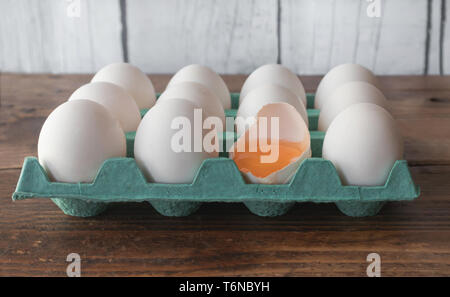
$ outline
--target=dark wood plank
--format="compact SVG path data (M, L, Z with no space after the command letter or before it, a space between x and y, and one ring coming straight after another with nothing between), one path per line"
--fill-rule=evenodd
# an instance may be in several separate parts
M205 276L240 275L263 276L312 276L365 276L366 256L373 251L379 253L382 261L382 276L408 275L413 276L450 275L450 183L450 166L422 166L412 168L413 177L422 187L422 196L415 202L388 203L377 216L366 218L350 218L341 214L333 204L299 204L286 215L278 218L261 218L251 214L242 204L228 204L224 203L204 204L197 213L185 218L169 218L161 216L147 203L114 204L101 216L94 218L77 218L66 216L48 199L39 199L15 202L9 200L19 174L19 169L0 170L0 275L45 275L64 276L66 266L65 257L72 252L79 253L82 259L82 274L86 276L102 275Z
M299 204L285 216L270 219L254 216L241 204L216 203L203 205L198 212L188 218L167 218L160 215L147 203L115 204L99 217L83 219L65 216L48 198L14 202L10 198L18 178L23 157L36 154L37 140L41 125L52 109L66 100L72 91L89 80L92 75L33 75L1 74L0 80L0 275L65 275L66 257L71 252L78 252L82 258L82 275L268 275L272 276L295 275L345 275L364 276L367 264L365 260L368 253L379 252L382 259L382 276L413 275L450 275L450 137L450 77L380 77L385 92L391 103L391 110L405 137L405 157L409 161L415 182L422 187L422 194L418 201L390 203L375 217L356 219L343 216L333 204ZM245 76L224 76L231 91L239 91ZM150 75L157 90L162 91L171 76L165 75ZM301 77L309 93L316 88L321 77Z

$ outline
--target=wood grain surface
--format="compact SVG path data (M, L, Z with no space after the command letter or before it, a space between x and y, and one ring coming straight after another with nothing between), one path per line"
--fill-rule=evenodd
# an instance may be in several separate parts
M54 108L66 100L75 89L90 79L90 75L33 75L1 74L0 82L0 275L31 276L64 276L67 264L66 258L69 253L80 253L82 275L89 276L366 276L366 256L373 252L381 254L381 276L450 276L450 77L380 77L385 93L390 100L391 110L405 137L405 157L409 162L414 181L421 186L422 194L417 201L388 203L377 216L365 218L352 218L342 215L333 204L298 203L286 216L274 218L261 218L251 214L242 204L211 203L203 205L197 213L185 218L170 218L161 216L147 203L114 204L103 214L94 218L78 218L66 216L48 198L11 202L11 196L19 176L23 157L36 154L38 134L45 119ZM231 91L239 91L245 76L224 76ZM162 92L170 76L152 74L151 78L157 90ZM307 90L314 91L321 77L301 77Z

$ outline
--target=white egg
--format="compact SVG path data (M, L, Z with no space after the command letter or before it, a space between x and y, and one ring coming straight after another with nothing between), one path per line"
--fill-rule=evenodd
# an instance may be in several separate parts
M377 105L369 103L359 103L349 107L342 112L333 120L326 133L323 144L322 157L331 161L335 166L343 184L346 185L369 186L377 186L384 185L393 166L396 160L402 159L403 151L403 145L402 138L391 115L383 108Z
M199 109L199 106L185 99L171 99L157 104L147 112L137 130L134 145L134 154L137 164L144 174L147 179L151 182L168 183L191 183L193 180L200 166L205 159L212 157L216 157L218 153L209 153L204 150L202 146L196 148L196 142L199 136L201 137L200 142L204 137L205 131L195 125L194 120L194 109ZM186 126L186 121L191 124ZM180 124L183 121L185 125Z
M119 123L106 108L99 104L89 100L74 100L63 103L52 112L45 121L40 133L38 143L38 155L40 163L46 171L50 179L55 181L72 183L83 182L92 182L103 162L109 158L126 156L126 141L124 133Z
M334 90L343 84L348 82L355 81L364 81L374 85L375 86L380 89L378 81L374 74L369 70L361 65L355 64L342 64L335 67L328 72L322 79L317 89L315 96L315 109L323 109L330 99L330 97Z
M185 99L190 101L202 108L205 114L205 117L211 116L216 117L220 119L222 123L222 127L225 127L225 115L223 107L219 98L206 87L204 85L194 82L182 82L169 86L161 95L156 102L159 103L172 99Z
M181 82L196 82L201 84L205 86L220 99L224 109L231 109L231 99L229 90L222 78L219 75L209 68L205 66L194 64L183 67L171 78L167 87L168 88L171 86Z
M261 109L264 106L271 103L279 103L283 102L292 105L299 113L307 126L308 126L308 119L307 112L304 105L299 101L297 96L288 89L279 85L273 84L266 84L255 88L247 94L245 99L239 107L235 123L236 123L236 131L238 135L242 135L253 122L257 114ZM248 125L239 124L244 122Z
M271 84L275 84L280 85L288 89L298 97L305 107L307 106L305 89L299 78L292 72L287 68L281 65L277 64L267 64L258 68L250 74L244 83L240 93L239 104L241 105L249 92L262 85Z
M156 99L155 91L151 80L137 67L127 63L113 63L115 64L110 64L104 67L96 73L91 82L104 81L116 84L125 89L134 99L140 109L152 107L155 103Z
M118 119L124 132L136 131L141 119L139 108L133 98L120 86L106 82L95 82L86 84L77 89L70 97L69 100L85 99L93 101L102 105L109 110L116 119Z
M388 110L388 103L385 97L381 91L373 85L366 82L358 81L354 81L343 84L339 87L330 95L330 99L320 112L318 124L318 130L322 131L326 131L333 120L337 115L351 105L359 103L372 103L380 106Z

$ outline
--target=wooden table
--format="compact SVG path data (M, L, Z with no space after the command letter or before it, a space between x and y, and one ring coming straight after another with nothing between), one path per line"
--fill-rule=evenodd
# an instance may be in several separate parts
M385 92L391 103L391 109L404 135L405 157L409 162L415 182L421 186L422 194L418 200L411 202L394 202L387 204L377 216L365 218L354 218L343 216L333 204L299 204L285 216L274 218L263 218L253 215L241 204L216 203L203 205L198 212L186 218L170 218L161 216L147 203L116 204L97 218L79 218L66 216L48 198L11 202L11 195L15 188L24 157L36 154L38 135L44 120L54 108L66 100L73 90L90 80L91 75L31 75L1 74L0 142L0 275L33 276L41 275L64 276L67 267L66 256L72 252L80 254L82 275L89 276L366 276L366 256L373 251L381 255L381 276L450 276L450 77L380 77ZM224 76L231 91L239 91L245 76ZM156 75L150 76L158 92L163 90L170 76ZM302 77L307 91L312 92L318 84L320 77Z

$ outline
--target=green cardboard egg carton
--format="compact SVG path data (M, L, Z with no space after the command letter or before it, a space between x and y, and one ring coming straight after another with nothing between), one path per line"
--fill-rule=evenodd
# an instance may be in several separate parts
M371 187L353 186L343 186L334 165L330 161L320 158L324 133L317 130L319 111L311 108L314 104L314 96L308 93L308 111L311 140L312 157L303 161L289 184L274 185L262 184L246 184L235 163L223 152L221 157L204 160L191 184L164 184L147 182L137 165L133 157L134 132L127 133L127 158L114 158L106 160L101 167L93 183L69 183L51 182L36 157L26 157L16 189L12 196L13 200L19 200L31 198L49 198L67 215L82 217L88 217L98 215L106 209L109 203L118 202L148 202L161 214L167 216L187 216L196 211L203 202L231 202L244 203L251 212L260 216L277 216L286 213L297 202L335 203L341 212L347 215L356 217L376 215L387 201L396 201L413 200L419 196L420 188L414 184L405 160L396 161L384 186ZM235 116L240 94L232 93L232 109L226 111L227 116ZM235 138L234 132L224 132L223 141L230 137Z

